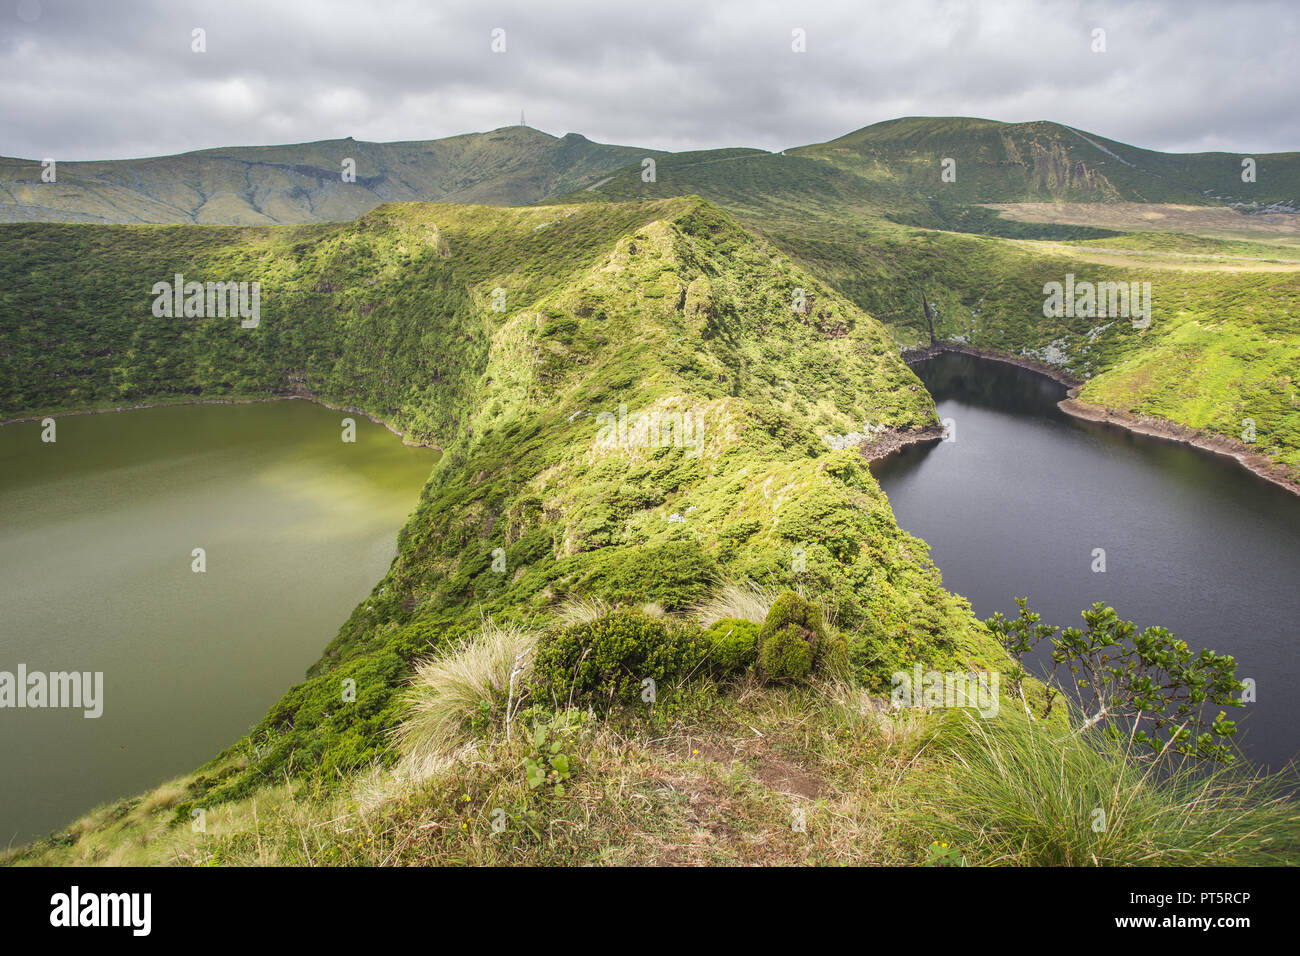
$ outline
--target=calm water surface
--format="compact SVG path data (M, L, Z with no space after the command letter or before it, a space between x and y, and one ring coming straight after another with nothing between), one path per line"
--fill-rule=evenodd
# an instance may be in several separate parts
M979 617L1015 613L1014 596L1025 596L1048 624L1082 626L1080 610L1102 600L1139 626L1164 625L1195 649L1205 646L1236 657L1239 675L1256 680L1258 701L1228 714L1239 721L1239 740L1252 760L1277 768L1300 752L1296 697L1300 678L1300 499L1254 476L1229 459L1068 416L1055 407L1065 390L1045 377L1007 364L945 353L914 368L937 400L941 417L953 419L955 440L909 451L874 468L902 527L927 541L948 589L968 597ZM1105 549L1106 572L1093 572L1093 550Z
M438 453L405 446L384 428L356 415L356 443L341 441L343 414L298 400L244 405L187 406L58 418L56 443L42 443L39 423L0 427L0 671L103 671L104 715L87 720L80 710L0 710L0 846L20 843L65 824L100 803L134 794L201 764L243 735L314 662L350 612L386 571L395 552L396 532L412 509ZM206 573L192 572L192 550L206 550Z

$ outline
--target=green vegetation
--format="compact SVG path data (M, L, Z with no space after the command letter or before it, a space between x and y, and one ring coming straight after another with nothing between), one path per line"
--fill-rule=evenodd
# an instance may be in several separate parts
M1086 381L1081 398L1235 436L1249 417L1261 452L1300 471L1296 272L1202 272L1173 261L1186 253L1238 257L1254 248L1123 237L999 224L971 207L1011 167L1013 198L1137 196L1156 175L1110 159L1144 152L1043 124L925 129L913 122L783 156L746 150L661 157L657 183L641 183L637 165L556 205L516 208L391 203L350 222L281 227L0 225L0 413L4 418L135 404L299 395L366 412L444 451L398 541L398 557L307 673L247 736L191 775L97 812L7 859L11 862L348 863L875 862L1261 862L1296 855L1293 811L1258 781L1221 775L1155 778L1109 737L1070 733L1064 713L1030 722L1019 700L975 734L921 712L885 713L879 702L895 670L1010 671L1027 688L997 637L944 587L925 544L902 531L857 448L834 447L869 424L906 432L938 424L933 402L897 352L922 340L921 292L935 308L938 339L1050 363ZM1044 283L1076 279L1152 282L1153 323L1043 317ZM261 320L153 317L151 287L181 270L189 280L261 282ZM956 204L936 204L923 182L937 148L961 133L980 157ZM1199 672L1170 638L1156 634L1152 653L1216 684L1205 696L1217 702L1231 674ZM902 224L952 221L1018 238L951 234ZM1108 250L1152 253L1140 265L1091 261ZM1016 796L1055 767L1057 789ZM1094 807L1112 821L1103 838L1089 838ZM207 833L184 826L198 808L212 821ZM966 787L967 803L942 804L940 793ZM1097 608L1096 634L1123 630ZM1185 171L1194 186L1212 180L1205 164Z
M1293 862L1300 843L1291 777L1262 778L1221 764L1210 770L1138 759L1128 738L1089 731L1059 708L1051 720L1032 720L1014 705L983 721L972 710L892 709L858 684L831 680L765 685L743 674L721 684L698 666L667 694L647 703L628 682L624 704L615 703L625 664L639 673L649 652L681 671L680 654L699 627L687 616L661 622L627 609L549 630L531 676L525 635L484 621L475 637L438 655L442 677L416 676L402 727L400 761L337 777L282 774L247 796L208 805L203 829L172 823L189 819L191 777L97 811L62 833L8 855L9 863L166 863L188 865L548 865L681 864L1142 865L1273 864ZM564 701L500 697L506 672L524 681L596 656L603 662L598 684L612 705L597 717ZM445 693L445 712L464 715L432 736L423 732Z
M950 202L1119 201L1188 203L1235 202L1265 204L1295 200L1300 193L1300 153L1257 155L1257 182L1243 183L1241 156L1227 153L1171 154L1138 148L1052 122L1007 123L963 117L907 117L873 125L828 142L788 151L800 156L822 159L872 182L892 183L905 190L946 196ZM956 159L956 175L953 182L942 182L939 175L943 158Z
M998 720L982 721L959 712L941 725L929 747L935 772L913 777L917 788L907 794L908 824L916 842L930 835L959 850L967 865L1092 866L1284 865L1293 863L1300 832L1293 776L1267 779L1240 768L1221 766L1207 774L1201 766L1182 763L1166 769L1134 758L1129 739L1095 732L1062 736L1059 727L1031 720L1009 708Z
M654 619L637 612L619 611L605 617L548 633L540 642L533 668L533 697L553 704L605 710L616 705L654 704L662 687L666 693L672 685L681 683L698 668L706 652L697 628Z
M738 618L720 618L703 632L707 648L706 655L711 671L721 677L730 677L749 672L757 661L757 643L759 626L750 621Z
M1243 707L1239 694L1244 686L1236 679L1234 658L1205 649L1195 654L1164 627L1148 627L1139 632L1133 623L1120 620L1114 609L1098 602L1081 614L1088 629L1050 627L1041 623L1040 616L1029 610L1027 599L1017 598L1018 615L1010 621L999 613L986 623L1015 663L1008 676L1028 715L1047 718L1058 695L1065 693L1067 706L1077 702L1082 728L1096 728L1136 748L1160 755L1171 753L1224 762L1235 758L1229 744L1237 729L1221 709L1213 719L1205 718L1204 708ZM1024 657L1044 640L1050 641L1052 670L1047 677L1041 707L1032 707L1026 698Z
M511 126L484 133L467 134L429 141L370 143L348 138L293 145L219 148L166 157L92 162L59 162L56 183L42 183L42 164L36 159L0 158L0 221L49 221L122 223L267 225L351 220L388 201L423 201L520 205L577 189L618 168L659 154L653 150L597 144L574 132L558 138L530 127Z
M765 681L774 682L806 680L815 671L833 676L844 676L848 668L847 646L842 637L828 631L820 608L792 592L786 592L775 600L757 636L757 654L758 672Z

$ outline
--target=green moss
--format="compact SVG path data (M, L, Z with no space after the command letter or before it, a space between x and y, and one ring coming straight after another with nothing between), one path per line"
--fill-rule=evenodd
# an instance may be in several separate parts
M698 667L708 649L696 625L652 618L636 611L620 610L593 621L551 631L542 637L535 656L532 696L544 702L564 706L570 702L603 710L616 705L642 705L656 701L660 695L668 695Z
M750 621L736 618L724 618L717 621L703 632L703 638L708 648L707 654L710 668L713 673L725 677L735 676L750 671L757 659L757 642L759 626Z

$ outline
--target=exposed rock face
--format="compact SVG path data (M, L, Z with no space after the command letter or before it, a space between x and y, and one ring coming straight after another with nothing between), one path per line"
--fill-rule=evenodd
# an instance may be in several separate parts
M912 445L943 440L945 429L939 425L932 425L922 429L910 430L885 429L874 434L870 439L863 441L859 447L864 457L870 462L877 462L889 457Z

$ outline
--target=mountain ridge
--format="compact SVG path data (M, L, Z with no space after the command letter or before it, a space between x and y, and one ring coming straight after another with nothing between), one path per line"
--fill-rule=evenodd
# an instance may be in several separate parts
M59 163L56 183L42 183L40 162L0 157L0 221L144 222L251 225L351 220L385 201L435 201L519 205L550 201L614 175L638 183L647 156L679 169L730 159L769 160L784 176L791 160L815 161L848 176L835 190L869 197L872 208L919 226L951 218L951 207L996 202L1171 202L1256 209L1300 209L1300 152L1239 155L1230 152L1168 153L1138 147L1049 120L1015 123L972 117L903 117L872 124L827 141L773 152L745 147L679 152L597 143L576 132L557 136L522 125L435 139L375 143L347 137L284 145L215 147L167 156ZM1255 161L1256 182L1242 182L1242 158ZM343 182L341 163L354 158L356 183ZM951 182L940 178L944 159L956 160Z

